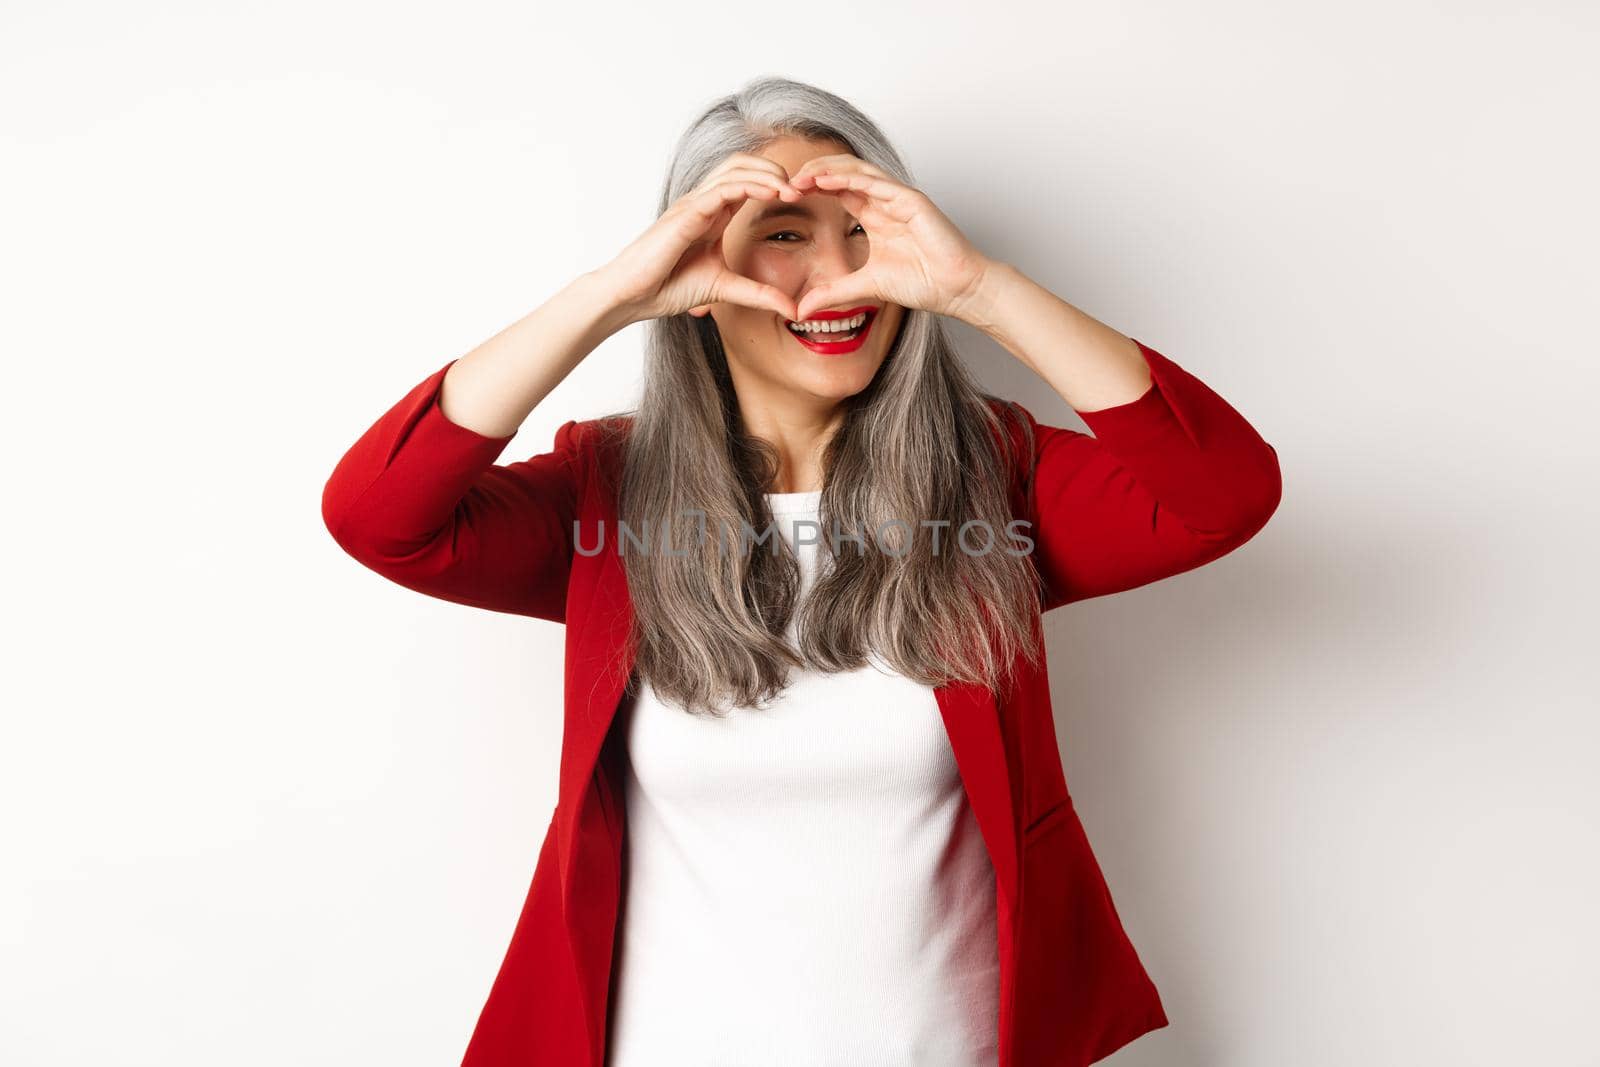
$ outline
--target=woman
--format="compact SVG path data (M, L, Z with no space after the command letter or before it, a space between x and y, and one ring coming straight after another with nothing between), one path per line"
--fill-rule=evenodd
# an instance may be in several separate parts
M1281 495L1276 453L1223 398L1158 352L1100 323L975 247L921 191L875 124L837 96L791 80L763 77L706 110L679 142L654 225L612 260L416 386L351 447L326 485L324 520L346 552L392 581L445 600L566 623L565 725L558 797L519 924L464 1059L465 1066L683 1064L1082 1065L1167 1022L1159 997L1122 928L1063 781L1040 642L1040 612L1184 572L1239 547L1267 522ZM552 450L505 466L494 462L530 413L603 338L640 320L648 323L644 398L631 413L562 424ZM1024 408L980 392L946 339L940 316L971 322L1042 377L1083 416L1095 436L1037 423Z

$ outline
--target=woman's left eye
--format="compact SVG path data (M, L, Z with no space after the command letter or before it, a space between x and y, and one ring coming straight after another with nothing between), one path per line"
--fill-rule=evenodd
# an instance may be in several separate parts
M777 241L781 238L786 237L794 237L798 239L801 236L794 231L781 231L771 235L765 240L772 241ZM866 235L866 232L861 224L857 223L855 229ZM852 231L852 237L855 231ZM779 241L779 243L788 243Z

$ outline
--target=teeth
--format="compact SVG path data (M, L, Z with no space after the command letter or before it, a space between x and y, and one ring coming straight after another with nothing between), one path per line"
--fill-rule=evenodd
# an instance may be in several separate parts
M814 320L802 323L791 322L787 325L794 333L839 333L852 331L864 325L869 313L864 312L849 319L833 320Z

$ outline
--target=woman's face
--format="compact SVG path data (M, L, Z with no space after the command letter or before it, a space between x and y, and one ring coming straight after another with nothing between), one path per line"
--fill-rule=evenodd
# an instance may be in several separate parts
M775 401L785 394L830 406L865 389L874 378L898 332L904 308L878 300L858 300L826 311L873 309L863 342L849 352L849 342L826 349L827 342L806 344L791 331L788 320L776 312L723 302L709 306L719 332L736 389L743 400L755 395ZM729 269L780 289L798 302L809 290L859 269L869 257L869 238L837 197L824 192L812 192L790 204L775 198L746 200L724 230L722 249ZM849 152L846 145L784 136L757 154L778 163L790 175L813 157Z

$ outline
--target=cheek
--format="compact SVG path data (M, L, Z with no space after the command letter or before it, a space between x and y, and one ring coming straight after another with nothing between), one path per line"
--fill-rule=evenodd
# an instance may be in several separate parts
M798 258L779 249L755 244L743 247L727 259L729 268L747 277L787 290L804 279L805 273Z
M894 311L881 314L879 322L874 325L874 336L885 348L897 338L904 316L903 310L898 308Z

